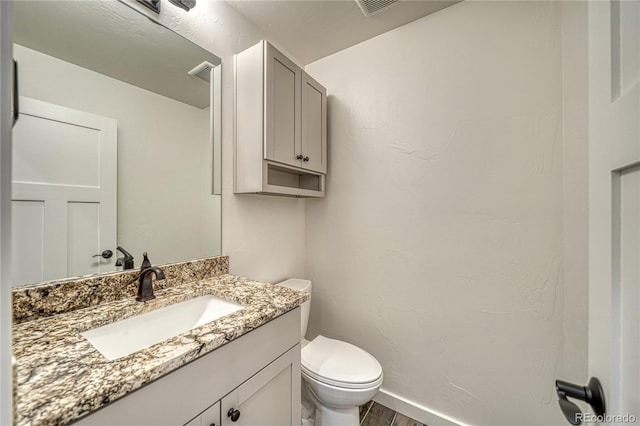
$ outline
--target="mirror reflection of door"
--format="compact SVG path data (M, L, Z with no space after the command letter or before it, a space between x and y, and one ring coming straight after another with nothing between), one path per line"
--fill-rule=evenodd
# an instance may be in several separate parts
M24 97L21 100L21 114L13 133L12 227L13 283L29 283L114 270L115 257L105 258L98 255L105 250L116 250L117 124L116 120Z

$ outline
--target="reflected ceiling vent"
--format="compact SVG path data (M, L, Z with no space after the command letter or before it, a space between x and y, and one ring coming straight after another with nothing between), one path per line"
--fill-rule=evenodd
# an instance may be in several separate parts
M365 16L369 17L375 15L388 9L398 3L399 0L355 0L358 5Z
M216 67L214 65L206 61L205 61L194 68L187 73L192 76L193 76L210 83L211 70Z

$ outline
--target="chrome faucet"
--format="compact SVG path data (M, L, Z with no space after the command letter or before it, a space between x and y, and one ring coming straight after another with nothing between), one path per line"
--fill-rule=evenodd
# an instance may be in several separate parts
M142 263L139 278L139 284L138 293L136 299L137 301L144 302L155 298L153 291L152 278L151 274L155 274L157 280L164 280L165 278L164 272L160 268L153 266L149 260L146 251L143 254L144 259Z

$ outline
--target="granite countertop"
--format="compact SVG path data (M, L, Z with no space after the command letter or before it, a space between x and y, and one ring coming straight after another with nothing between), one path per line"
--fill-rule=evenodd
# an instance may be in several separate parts
M226 274L155 291L156 299L143 303L138 302L132 297L14 325L13 330L13 353L17 361L16 406L16 425L59 425L71 422L119 398L295 308L309 298L307 294L274 285ZM203 295L212 295L243 305L244 309L117 360L108 361L79 333L96 327Z

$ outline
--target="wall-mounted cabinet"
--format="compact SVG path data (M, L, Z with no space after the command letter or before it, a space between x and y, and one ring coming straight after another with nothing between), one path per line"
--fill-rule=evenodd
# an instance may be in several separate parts
M324 182L327 169L326 124L326 89L265 40L235 56L235 142L234 146L235 168L234 191L238 193L260 193L307 197L324 197Z

